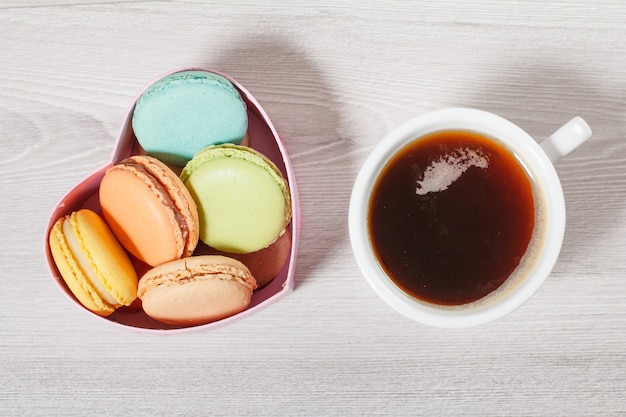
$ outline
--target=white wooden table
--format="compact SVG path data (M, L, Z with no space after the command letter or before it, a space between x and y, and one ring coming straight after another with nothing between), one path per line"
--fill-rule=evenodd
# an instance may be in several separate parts
M0 414L7 416L157 416L181 415L342 416L390 415L499 416L504 415L573 416L626 415L626 78L626 4L620 0L576 1L485 0L440 2L401 0L382 2L355 0L232 2L174 1L4 0L0 5L0 271ZM247 319L214 330L174 335L156 335L115 327L85 314L59 292L42 255L45 229L51 209L72 186L109 158L123 117L135 94L146 82L169 70L185 66L202 66L228 73L252 92L272 118L293 160L304 214L295 292ZM347 210L353 180L369 151L392 128L419 113L446 106L471 106L500 113L540 139L577 114L585 118L595 132L592 139L558 164L568 209L568 224L561 257L552 274L533 299L511 315L495 323L468 330L437 330L404 319L379 300L357 270L348 239Z

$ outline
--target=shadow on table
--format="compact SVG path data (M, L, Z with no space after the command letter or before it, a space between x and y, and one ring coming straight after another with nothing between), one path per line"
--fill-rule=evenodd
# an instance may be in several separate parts
M257 99L268 114L285 144L294 167L302 211L302 225L296 276L296 286L304 283L315 269L325 261L347 237L347 216L349 197L353 179L350 170L341 168L350 166L351 140L339 137L341 121L332 92L319 68L302 50L285 39L271 36L243 39L229 51L216 59L203 62L204 66L229 74L247 88Z

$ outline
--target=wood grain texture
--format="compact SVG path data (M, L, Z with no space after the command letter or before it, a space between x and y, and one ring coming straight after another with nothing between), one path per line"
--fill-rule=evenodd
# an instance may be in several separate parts
M499 1L493 0L436 2L401 0L383 2L348 0L314 2L269 0L264 2L154 1L146 2L11 0L0 7L0 208L1 214L0 395L2 415L115 415L399 416L420 415L490 416L617 416L626 415L626 167L626 5L621 1ZM271 116L293 160L304 214L295 292L244 321L212 331L172 336L157 336L113 327L82 312L65 298L50 277L43 255L45 225L53 206L73 185L108 160L125 112L142 85L170 69L194 64L229 73L253 93ZM540 139L577 114L586 118L594 131L594 138L556 165L562 180L568 211L568 224L561 257L552 274L533 299L516 312L493 324L461 331L431 329L403 318L382 304L358 272L348 241L347 212L352 183L366 156L388 131L418 113L445 106L472 106L500 113Z

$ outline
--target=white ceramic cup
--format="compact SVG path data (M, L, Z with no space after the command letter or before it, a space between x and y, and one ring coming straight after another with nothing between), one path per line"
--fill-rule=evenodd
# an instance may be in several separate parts
M349 210L349 230L353 251L361 272L379 297L395 310L408 318L434 327L459 328L475 326L496 320L510 313L519 307L533 295L551 272L558 258L564 235L566 217L563 191L553 163L576 148L591 136L591 129L581 117L575 117L539 144L519 127L504 118L488 112L466 108L447 108L426 113L409 120L387 135L374 149L366 160L356 179L352 192ZM407 294L395 285L380 265L373 250L368 230L368 215L372 190L381 172L393 155L407 144L428 134L445 130L462 130L476 132L495 139L505 146L518 157L530 176L536 191L540 192L545 213L541 244L533 261L516 283L491 301L475 302L466 305L449 308L421 301Z

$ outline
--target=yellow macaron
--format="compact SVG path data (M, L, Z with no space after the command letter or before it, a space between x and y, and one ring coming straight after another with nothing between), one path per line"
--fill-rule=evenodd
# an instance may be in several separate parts
M82 305L98 315L107 316L123 305L130 305L137 297L138 277L130 259L105 222L97 213L87 209L82 209L57 220L50 232L49 239L50 250L59 272L70 290Z

